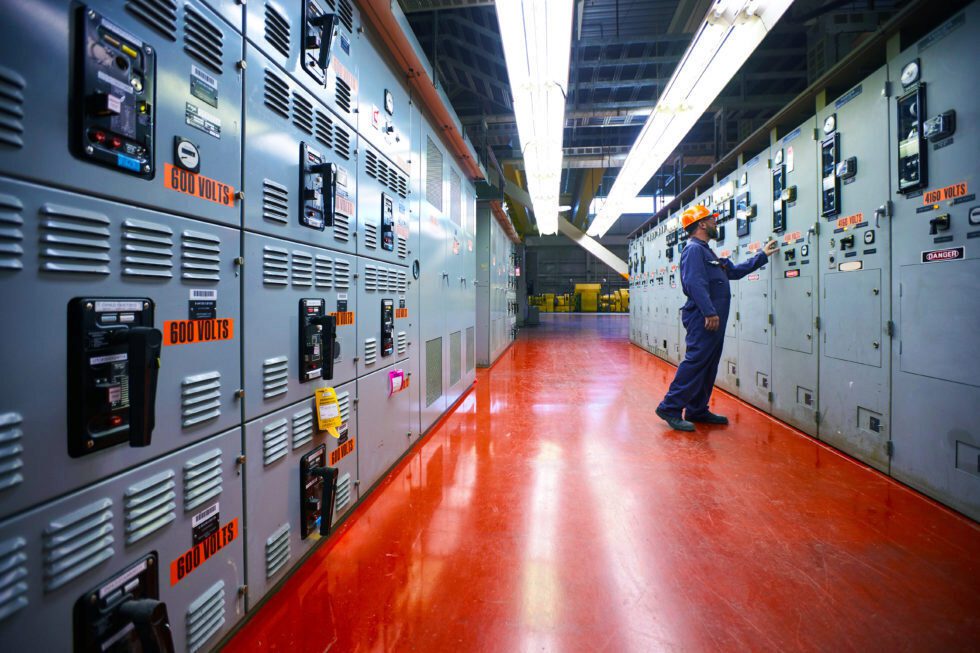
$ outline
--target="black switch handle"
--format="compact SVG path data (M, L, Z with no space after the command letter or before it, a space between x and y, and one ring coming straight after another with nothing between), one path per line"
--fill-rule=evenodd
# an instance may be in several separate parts
M336 14L330 13L325 13L310 19L310 24L321 29L321 39L317 63L320 68L326 70L333 40L333 34L338 18Z
M129 441L131 446L136 447L150 446L151 437L155 424L155 405L162 340L162 332L156 328L140 326L129 328L126 333L128 344L130 419Z
M337 164L325 162L311 167L311 172L320 175L322 179L323 195L323 211L325 219L325 226L333 226L335 214L335 204L337 181Z
M329 534L333 519L336 496L337 482L339 475L339 468L325 466L323 467L316 467L310 470L310 474L319 477L324 480L321 489L321 514L319 534L324 537Z
M144 653L174 653L173 638L165 602L151 599L133 599L124 602L118 609L119 614L127 619L131 620L134 625Z

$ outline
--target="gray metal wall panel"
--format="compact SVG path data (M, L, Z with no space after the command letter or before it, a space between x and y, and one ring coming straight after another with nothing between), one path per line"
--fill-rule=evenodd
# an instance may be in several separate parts
M244 209L244 226L247 230L351 253L356 251L357 213L357 135L312 94L302 88L264 55L250 45L245 56L249 66L246 82L246 134L244 155L248 196ZM300 170L301 142L323 156L325 161L338 165L338 184L334 224L321 231L300 224Z
M415 110L411 100L411 92L401 71L391 67L383 53L383 46L379 46L380 38L371 31L366 31L360 36L361 46L358 51L357 62L359 77L359 109L357 117L358 131L364 139L393 162L406 174L411 170L417 144L413 138L412 115ZM392 112L388 112L386 104L386 94L390 94Z
M410 272L406 267L385 264L374 260L357 257L357 286L359 315L356 324L357 330L358 374L363 375L407 358L411 355L410 319L415 312L409 304L408 287ZM391 299L396 310L400 305L400 301L405 300L409 318L396 318L394 322L394 350L390 356L383 356L381 349L381 302L387 299Z
M361 318L354 276L357 270L357 257L250 233L245 233L245 265L244 282L247 290L245 298L244 361L245 415L248 420L292 404L303 398L312 397L317 388L341 384L356 378L357 324ZM343 301L347 303L347 312L354 313L354 324L337 326L337 340L340 346L339 358L335 358L333 378L301 383L299 379L299 301L304 298L325 299L327 313L337 312Z
M364 143L358 156L357 251L359 255L376 259L392 264L407 265L409 260L409 241L412 221L418 216L409 210L409 176L373 147ZM382 225L384 206L390 201L393 214L394 230L391 251L383 247Z
M10 375L5 382L0 409L5 421L18 423L20 454L0 493L0 513L8 515L229 428L238 423L240 406L234 392L240 386L239 345L241 318L236 260L240 250L236 230L49 188L0 178L0 201L25 246L0 280L7 318L0 350L7 370L19 370L16 379ZM233 320L234 338L163 347L156 398L156 424L150 446L135 448L122 444L78 458L69 458L66 433L67 357L67 304L77 296L147 298L155 302L154 327L163 330L165 320L188 320L190 293L197 288L217 291L217 317ZM41 307L52 331L39 333L37 320L30 319ZM50 388L60 400L38 393L38 388Z
M23 79L22 101L18 108L26 118L20 120L22 147L0 147L0 173L87 193L124 198L140 205L231 225L240 224L240 207L237 201L219 203L165 188L165 164L174 163L174 136L184 137L197 145L200 153L200 174L239 190L241 186L241 98L242 72L235 67L240 57L242 38L208 8L193 0L178 5L169 40L127 11L119 11L119 3L97 0L85 4L156 50L156 70L154 178L143 179L75 158L69 151L69 117L81 102L73 104L68 91L71 87L68 62L73 59L74 30L69 26L72 4L58 0L39 0L32 11L5 11L4 37L0 42L0 59L7 68L7 77ZM189 93L192 66L203 67L184 50L185 19L191 11L220 33L222 69L207 71L218 80L217 108L205 104ZM185 121L188 104L211 115L220 125L220 139L190 126ZM24 57L25 52L37 52L39 35L59 35L44 41L44 56Z
M241 450L241 428L237 428L116 476L111 476L92 486L0 523L0 544L20 549L20 560L13 573L22 573L22 608L0 620L0 639L9 650L72 651L72 613L74 604L99 585L150 553L157 553L159 598L166 603L176 651L191 651L188 634L193 633L200 648L213 646L235 625L243 611L238 589L244 585L244 515L242 509L242 479L237 459ZM213 506L218 506L220 526L237 520L236 537L172 586L172 564L193 547L192 518ZM188 608L213 591L214 620L211 629L202 625L189 632L188 623L201 624L197 619L189 620ZM151 521L140 522L140 507L157 505ZM200 494L201 487L211 487L211 492Z
M315 415L315 401L310 398L245 424L246 483L248 574L248 606L250 610L322 539L317 532L303 539L301 533L300 482L300 461L303 456L321 445L326 445L329 464L331 454L339 449L338 441L318 428ZM359 486L357 482L358 436L357 419L357 389L355 381L335 387L343 416L346 405L346 440L354 440L354 449L340 457L338 462L331 465L339 469L338 486L342 482L347 484L344 493L339 492L334 517L334 524L350 511L359 498ZM271 449L268 434L274 430L282 442ZM339 502L342 494L350 498L344 503ZM276 547L275 555L270 555L270 547Z
M359 402L366 409L359 412L358 477L360 488L366 491L374 485L404 453L414 441L416 435L412 427L411 393L406 390L395 394L390 394L389 372L406 369L401 364L395 364L359 378L357 382Z
M889 79L900 80L902 68L917 58L921 65L921 80L925 85L925 118L950 110L956 110L956 132L950 139L926 144L928 173L926 190L942 189L957 183L965 183L968 201L940 198L934 202L925 194L894 195L892 262L896 277L891 289L897 340L892 350L892 439L895 446L890 469L895 477L980 520L980 471L976 466L980 449L980 432L977 419L980 394L975 378L977 354L972 331L964 333L958 325L980 324L980 304L977 300L978 241L969 239L980 232L975 196L980 182L976 155L980 148L980 112L976 100L980 93L976 64L980 57L980 4L974 3L889 62ZM964 247L963 259L923 263L923 252ZM890 133L897 146L896 99L905 93L897 80L889 107ZM930 220L948 213L950 229L930 235ZM894 176L898 170L894 152L890 166ZM892 188L898 190L897 179L892 177Z

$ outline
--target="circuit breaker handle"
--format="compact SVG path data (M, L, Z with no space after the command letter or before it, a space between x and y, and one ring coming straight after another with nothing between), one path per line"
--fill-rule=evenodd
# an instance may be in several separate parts
M339 343L337 340L336 316L329 314L311 318L310 323L322 326L321 341L326 350L323 356L324 365L321 371L321 378L326 379L333 379L334 361L339 349Z
M329 534L333 519L336 496L337 482L339 475L339 469L334 467L325 466L323 467L315 467L310 470L310 474L322 478L323 482L321 490L321 514L319 535L324 536Z
M172 633L166 606L164 602L152 599L131 599L121 604L117 610L120 615L132 621L134 625L144 653L174 653L174 647Z
M334 31L338 20L338 15L331 13L325 13L310 19L310 24L321 29L321 44L318 53L318 59L317 63L320 68L324 70L328 67L328 60L332 47Z
M162 342L162 334L159 329L145 326L136 326L123 330L118 330L115 337L124 340L128 348L127 355L129 366L129 402L130 406L129 435L129 445L135 447L149 446L155 423L155 403Z
M337 180L337 165L334 163L321 163L312 167L311 172L320 175L322 180L323 194L323 209L325 222L325 226L333 226L334 222L335 212Z

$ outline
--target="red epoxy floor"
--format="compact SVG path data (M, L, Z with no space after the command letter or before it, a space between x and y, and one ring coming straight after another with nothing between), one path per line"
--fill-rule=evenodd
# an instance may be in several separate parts
M712 409L730 416L730 427L699 427L698 434L671 433L653 413L675 369L628 343L626 317L543 315L542 327L525 330L492 370L480 371L476 388L426 440L232 640L227 651L500 651L901 651L976 650L980 636L980 527L862 465L840 455L723 393L715 393Z

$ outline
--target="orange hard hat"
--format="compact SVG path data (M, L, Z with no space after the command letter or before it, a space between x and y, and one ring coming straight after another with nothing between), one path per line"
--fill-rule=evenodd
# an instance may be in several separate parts
M719 215L710 211L706 206L700 204L689 208L684 211L681 216L681 222L682 226L685 230L692 225L705 218Z

